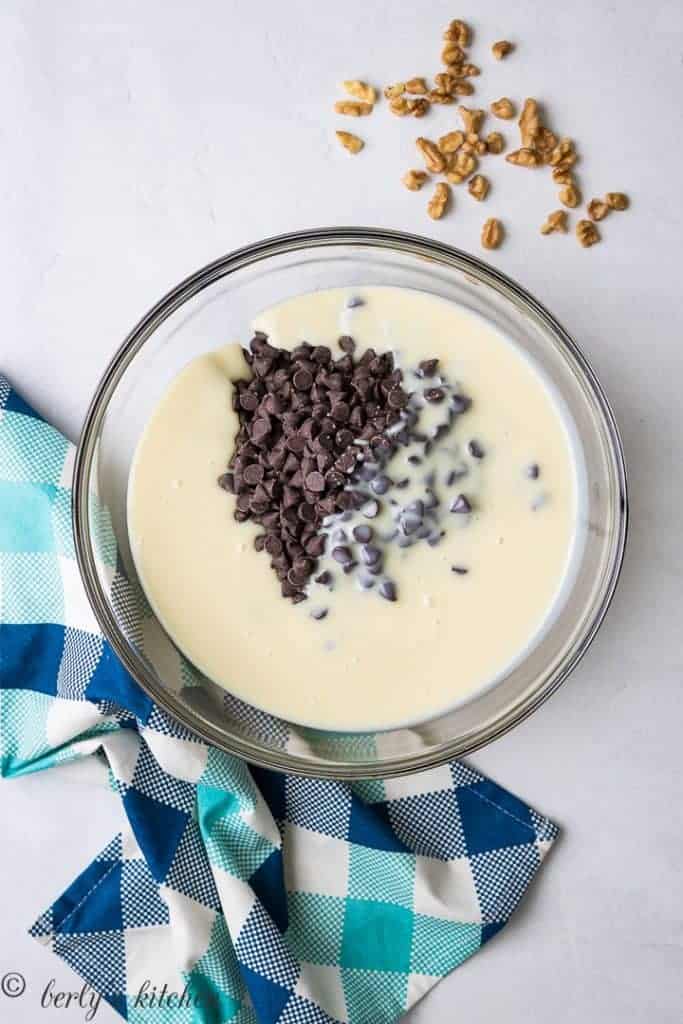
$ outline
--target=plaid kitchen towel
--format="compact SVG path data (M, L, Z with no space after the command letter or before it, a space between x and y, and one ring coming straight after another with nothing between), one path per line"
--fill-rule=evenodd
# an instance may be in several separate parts
M0 378L0 764L6 778L64 764L96 767L122 801L129 824L35 922L30 933L55 952L132 1024L386 1024L396 1020L440 979L464 961L502 928L519 902L557 834L556 827L517 798L459 762L404 779L351 786L258 770L197 740L152 703L120 665L97 629L78 576L71 533L70 484L74 447L42 419Z

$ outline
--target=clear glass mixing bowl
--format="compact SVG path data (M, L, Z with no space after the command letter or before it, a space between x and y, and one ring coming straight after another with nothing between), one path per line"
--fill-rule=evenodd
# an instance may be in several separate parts
M613 595L622 563L627 527L626 477L621 443L609 404L586 358L548 311L515 283L468 254L423 237L367 228L330 228L279 236L233 252L188 277L152 308L129 334L104 374L89 408L77 453L74 484L74 526L77 557L89 599L103 631L125 666L154 701L204 740L251 762L292 772L344 779L386 777L420 770L474 750L501 735L537 708L572 671L593 639ZM158 624L142 593L129 548L126 520L126 483L136 443L155 404L178 371L189 360L228 341L247 337L251 319L260 311L294 295L323 287L389 285L420 289L457 302L485 316L526 351L548 377L563 400L574 427L586 474L585 541L571 588L557 617L516 666L495 684L449 712L414 727L369 734L341 734L306 728L267 714L240 701L204 677L184 657Z

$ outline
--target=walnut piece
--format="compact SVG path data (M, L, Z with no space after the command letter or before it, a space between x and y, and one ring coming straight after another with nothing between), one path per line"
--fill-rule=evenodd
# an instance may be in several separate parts
M571 170L562 170L554 167L552 174L553 181L559 184L568 185L574 184L574 177Z
M489 218L483 225L481 236L481 243L484 248L489 249L495 249L499 247L503 238L503 229L500 221L495 218Z
M478 133L485 116L485 111L480 109L471 109L461 105L457 108L463 122L466 133Z
M371 86L360 80L345 80L343 83L344 89L352 96L367 103L374 104L377 98L376 90Z
M428 179L428 174L423 170L411 169L403 176L402 181L406 188L412 191L419 191Z
M470 30L466 23L461 20L452 20L444 32L443 37L445 41L456 43L462 47L468 47L470 42Z
M422 155L426 166L429 171L433 173L442 173L446 167L446 158L435 143L428 139L423 137L417 137L416 144L418 149Z
M486 197L489 191L490 185L489 180L484 176L480 174L476 174L471 179L468 185L468 192L478 201L483 201Z
M443 72L435 75L434 78L436 89L440 92L452 93L457 85L458 77L450 72Z
M547 235L556 232L567 233L567 214L565 210L557 210L550 213L540 230L543 235Z
M366 116L372 113L373 109L373 104L367 102L342 100L336 102L334 108L336 113L343 115L357 117Z
M526 98L523 107L518 123L520 131L521 140L523 148L530 148L534 147L536 138L541 126L538 111L538 105L536 100L532 98Z
M581 219L576 226L576 235L579 242L583 247L588 247L593 245L600 241L600 235L596 226L591 220Z
M453 103L454 99L453 95L449 92L443 91L436 89L430 91L427 98L431 103L445 105L449 105Z
M419 119L428 113L430 105L428 99L422 97L407 100L408 113Z
M433 194L427 206L428 214L432 219L437 220L441 218L445 212L449 202L450 194L449 186L443 182L438 182L435 187Z
M408 100L403 96L398 96L390 100L389 105L390 111L397 116L407 116L410 112Z
M339 130L336 131L336 135L343 147L353 154L356 154L361 151L364 146L364 141L357 136L349 132Z
M448 154L453 153L461 147L464 141L464 135L462 131L456 130L448 133L440 137L438 141L438 147L443 154Z
M490 103L490 109L494 116L503 119L512 119L515 115L515 109L511 100L507 97L502 97L500 100Z
M474 145L474 152L480 156L485 155L488 151L488 145L486 141L478 138Z
M398 82L391 85L386 86L384 90L384 94L387 99L393 99L402 95L406 90L406 83L402 82Z
M463 181L477 170L478 164L476 157L462 147L451 158L449 166L449 170L461 176Z
M452 42L446 42L446 45L442 48L441 59L443 64L447 65L462 64L464 61L466 56L460 45Z
M587 204L587 211L590 218L594 221L601 221L610 212L610 208L607 202L598 198L594 198Z
M468 96L474 94L474 87L472 83L464 79L458 79L453 90L454 94L458 96Z
M461 66L460 71L460 75L463 77L475 77L480 75L480 68L476 65L472 63L466 63Z
M506 40L501 40L494 43L491 48L494 57L498 60L503 59L514 48L512 43Z
M627 209L629 204L629 200L626 194L618 192L608 192L605 197L605 200L610 209L618 211L623 211Z
M506 155L506 161L516 165L527 167L535 167L539 165L540 161L538 156L533 148L523 147Z
M493 154L499 154L503 152L505 145L505 140L501 133L497 132L492 132L487 135L486 140L488 151Z
M420 95L426 95L428 91L425 79L420 77L416 77L406 80L405 87L407 93Z
M558 142L556 135L541 125L537 131L534 140L534 147L539 154L547 161Z
M581 195L578 187L574 184L569 184L560 191L558 197L563 204L564 205L570 208L576 208L581 201Z
M561 171L569 170L576 162L578 158L574 150L574 145L572 140L568 138L562 138L552 151L548 161L550 165Z

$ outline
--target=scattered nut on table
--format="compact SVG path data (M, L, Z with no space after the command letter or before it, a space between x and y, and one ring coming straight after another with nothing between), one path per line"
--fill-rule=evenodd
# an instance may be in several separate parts
M481 238L481 243L484 248L489 249L495 249L499 247L503 239L503 229L499 220L495 218L488 218L485 222L482 229Z
M360 101L341 100L336 102L334 108L336 113L347 116L357 117L370 115L373 110L373 104L368 102Z
M423 157L427 170L433 173L441 173L445 170L446 164L446 158L435 143L428 139L423 137L418 137L416 141L416 145Z
M411 94L427 95L428 89L424 78L420 77L415 77L405 81L405 91Z
M493 154L498 154L502 153L505 147L505 141L503 135L499 132L494 131L487 135L486 140L488 151Z
M484 176L480 174L475 174L470 180L468 184L468 192L478 201L483 201L489 192L490 186L489 180Z
M387 99L392 99L401 96L406 90L406 82L398 82L385 87L384 94Z
M466 133L478 133L485 116L485 111L480 109L472 109L461 105L457 108L461 117Z
M502 119L512 119L515 115L515 109L511 100L507 97L502 97L502 98L490 104L490 110L493 115Z
M610 212L610 208L607 202L597 198L593 198L587 205L587 211L592 221L601 221Z
M575 208L581 203L581 195L578 187L574 184L569 184L560 191L558 197L563 204L564 205L570 208Z
M450 194L450 188L445 182L440 182L435 185L434 191L427 208L429 216L433 219L437 220L441 218L446 211L449 202Z
M466 23L459 19L455 19L450 22L443 34L444 40L456 43L462 47L468 47L470 42L470 30Z
M506 161L512 164L525 167L535 167L539 166L540 160L534 149L523 147L506 155Z
M580 219L576 226L576 235L579 242L583 247L589 247L600 241L600 235L595 223L590 220L584 219Z
M462 146L465 140L464 132L458 130L454 130L440 137L438 141L438 147L443 154L449 154L454 152Z
M345 80L343 83L344 89L352 96L367 103L374 104L377 98L376 90L371 86L360 80L356 79L354 80Z
M623 211L628 208L629 202L627 195L620 192L608 192L605 197L605 199L610 209L618 211Z
M412 191L419 191L428 179L428 175L425 170L411 169L403 176L402 181L406 188Z
M340 130L336 130L336 135L342 146L352 154L357 154L363 149L364 143L362 139L352 133Z
M558 232L566 233L568 229L567 222L567 214L565 210L558 209L548 214L547 218L540 230L543 235L547 235L551 233Z
M494 43L491 48L493 55L497 60L501 60L511 52L513 48L513 44L509 41L505 40L501 40Z

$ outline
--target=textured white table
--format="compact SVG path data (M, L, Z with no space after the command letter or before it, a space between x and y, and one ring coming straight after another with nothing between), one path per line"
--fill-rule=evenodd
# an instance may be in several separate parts
M334 5L306 0L255 3L203 0L193 3L5 0L0 11L0 252L5 323L0 338L0 366L41 410L74 437L101 369L127 330L158 296L187 273L235 246L278 232L327 224L371 224L423 232L476 252L483 217L498 213L510 229L506 245L489 258L547 304L583 346L606 385L623 432L631 476L632 532L622 583L601 635L570 681L534 718L474 758L476 765L559 820L565 832L519 916L488 948L439 986L412 1014L414 1024L462 1019L474 1024L555 1020L559 1024L672 1024L681 1020L680 979L683 966L681 760L681 542L683 401L681 395L681 87L683 83L683 9L677 0L640 4L582 0L569 5L517 2L504 18L499 2L479 0L470 11L440 2L417 6L356 0ZM441 27L453 15L470 19L478 31L472 58L486 67L476 99L531 95L546 99L554 124L580 141L585 192L625 189L634 197L632 211L604 222L605 243L584 253L572 238L541 238L536 227L556 203L550 182L492 159L487 164L495 189L483 207L460 190L453 215L434 225L424 214L426 196L407 194L398 179L415 162L412 144L418 125L378 110L371 119L344 125L368 138L366 151L353 160L337 148L331 107L339 79L358 75L381 83L436 70ZM2 786L0 971L22 970L30 984L23 999L0 1001L0 1016L10 1024L36 1024L38 989L53 975L61 988L76 987L75 975L26 936L25 928L105 843L122 819L114 798L64 784L53 772ZM494 66L485 45L500 37L519 41L517 54ZM446 107L418 126L429 135L444 132L454 118ZM62 1010L57 1020L83 1020L82 1010ZM103 1023L119 1018L104 1004L96 1017Z

